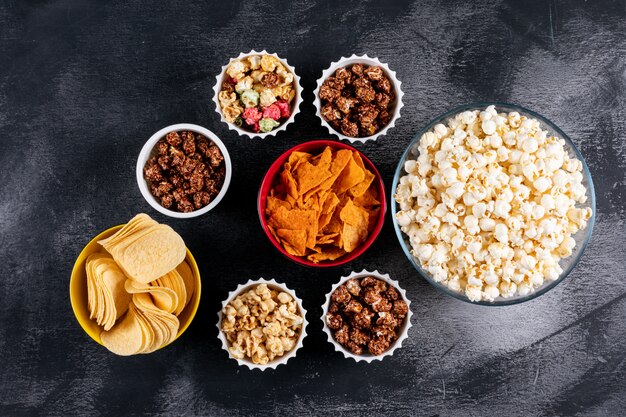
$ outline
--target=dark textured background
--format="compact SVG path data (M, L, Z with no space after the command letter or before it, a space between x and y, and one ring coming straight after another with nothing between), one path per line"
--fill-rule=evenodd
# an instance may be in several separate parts
M445 2L301 2L117 1L106 4L91 0L6 1L0 9L0 415L248 415L253 413L283 415L575 415L614 416L626 414L626 5L624 1ZM464 102L496 99L521 104L544 114L567 132L585 155L596 184L598 209L593 239L577 269L558 288L526 304L502 308L477 307L440 294L417 275L399 249L389 216L379 239L363 257L340 269L321 271L296 266L274 251L260 229L254 202L263 173L280 153L299 142L328 136L314 115L312 90L323 69L332 61L353 53L367 53L389 63L403 82L406 106L396 128L377 142L358 146L379 167L389 188L396 163L414 133L439 113ZM203 280L202 304L191 327L174 345L148 356L118 358L90 340L75 321L68 298L69 273L79 251L95 234L140 212L145 212L179 231L198 260ZM181 222L159 215L142 199L134 178L135 160L143 144L154 131L177 122L197 123L211 129L226 142L234 163L233 183L222 203L208 215ZM325 293L342 274L365 267L388 272L407 289L415 316L407 345L381 363L355 364L334 351L321 332L320 307ZM216 336L216 314L223 297L238 284L259 276L281 279L297 291L309 311L310 333L296 359L272 372L253 372L238 367L222 350ZM264 141L238 137L219 121L210 98L213 79L229 58L253 48L266 48L288 59L302 77L305 90L302 112L287 131Z

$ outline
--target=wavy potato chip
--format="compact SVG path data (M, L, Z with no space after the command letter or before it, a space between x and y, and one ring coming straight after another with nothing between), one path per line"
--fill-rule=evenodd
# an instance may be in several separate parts
M95 319L98 324L104 327L105 330L112 328L116 320L120 317L127 311L130 300L130 296L124 289L124 283L126 280L126 276L113 260L110 255L103 253L94 253L87 258L86 263L86 270L88 293L88 307L90 311L90 318Z
M129 356L137 353L142 349L145 344L144 330L140 321L139 315L136 307L131 303L127 312L123 319L110 330L101 333L101 340L104 346L112 352L122 356Z
M313 262L336 259L358 248L372 231L379 214L379 205L377 189L374 183L375 174L366 168L358 152L346 149L335 150L327 146L323 151L316 155L306 152L294 151L290 155L267 198L265 210L269 231L290 255L305 257Z
M185 261L186 249L181 237L170 227L158 223L145 214L138 214L111 237L98 241L108 253L94 253L86 261L88 305L90 317L103 327L101 334L102 343L112 352L121 355L150 353L171 342L176 338L180 324L177 317L191 300L195 290L195 280L190 265Z
M179 301L176 292L170 288L140 283L131 279L130 279L125 282L125 288L127 292L131 294L142 293L149 293L152 297L156 306L160 309L168 313L173 313L177 309Z
M189 303L195 291L195 281L192 270L187 261L184 261L176 267L176 269L180 275L183 280L185 286L186 294L185 303L185 307Z

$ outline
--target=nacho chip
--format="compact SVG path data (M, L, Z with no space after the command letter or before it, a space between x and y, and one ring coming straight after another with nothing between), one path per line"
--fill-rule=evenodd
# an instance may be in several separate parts
M316 263L327 260L334 260L346 254L346 251L340 248L329 247L331 248L326 248L322 249L318 252L310 254L307 258L311 261Z
M317 234L317 213L313 210L305 210L295 209L289 210L283 207L279 207L271 218L268 224L276 229L305 230L307 234L307 239L306 246L311 247L315 246L315 237Z
M370 207L380 205L380 201L378 201L378 194L376 188L372 185L367 189L365 193L353 199L354 204L363 207Z
M363 208L353 204L352 200L349 200L348 202L341 211L340 218L344 221L342 237L344 249L348 252L350 252L357 248L361 243L365 241L368 235L369 213Z
M276 233L281 239L283 241L292 247L297 254L296 256L303 256L305 255L307 239L307 230L297 230L281 229L277 229Z
M315 187L331 176L330 168L332 160L332 151L330 147L328 147L317 157L313 158L310 162L305 161L297 166L294 170L293 175L298 184L298 194L302 195L314 187Z
M339 233L332 233L328 234L318 235L317 238L316 243L319 245L330 244L334 243L336 239L339 235Z
M324 229L329 223L340 201L336 194L331 192L325 201L321 212L318 218L318 230Z
M368 170L364 170L364 180L349 189L348 192L351 196L355 197L359 197L363 195L369 188L375 178L375 176L372 172Z
M266 215L270 215L275 212L278 207L284 207L288 209L291 209L292 207L290 203L284 200L282 200L276 197L270 196L267 197L266 206Z
M358 184L364 180L365 176L364 170L356 163L354 159L354 154L337 179L333 185L334 192L338 195L342 194L351 188Z
M285 164L277 182L268 194L265 210L269 231L290 255L303 256L314 262L336 259L354 250L366 240L375 223L379 213L374 173L366 168L364 162L358 153L347 149L335 150L327 146L323 151L316 155L304 152L292 152Z

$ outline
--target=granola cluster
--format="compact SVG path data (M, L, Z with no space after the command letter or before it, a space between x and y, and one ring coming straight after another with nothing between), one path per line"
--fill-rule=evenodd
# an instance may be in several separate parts
M381 67L355 64L350 67L339 68L334 74L325 80L319 91L319 96L322 106L321 115L334 129L350 137L367 137L376 134L390 122L393 112L392 106L395 98L391 82Z
M335 340L357 356L366 353L374 355L379 355L387 351L397 339L409 311L408 305L394 287L379 279L372 277L365 277L360 279L354 278L347 281L336 289L331 296L329 311L326 316L326 324L332 332Z
M164 208L181 212L191 212L207 205L217 196L223 184L225 176L225 169L224 158L218 146L202 135L188 131L169 133L156 144L153 154L144 167L144 177L148 182L150 192Z

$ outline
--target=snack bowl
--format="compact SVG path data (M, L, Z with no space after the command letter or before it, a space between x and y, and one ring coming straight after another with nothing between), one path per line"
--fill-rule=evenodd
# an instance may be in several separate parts
M401 83L398 79L395 72L389 68L388 64L381 62L377 57L369 57L367 54L359 56L355 54L349 57L341 57L337 62L332 62L328 68L323 71L322 75L317 81L317 86L314 92L314 104L316 108L316 114L320 120L322 125L332 134L343 140L354 142L376 141L378 137L386 135L389 130L394 127L396 122L400 117L400 111L404 105L402 100L404 94L401 88ZM391 81L394 98L392 103L393 113L391 118L387 125L371 136L363 137L350 137L337 130L328 123L321 114L322 108L319 92L324 82L340 68L349 67L355 64L363 64L369 66L378 66L382 68L385 74Z
M362 153L350 145L331 140L315 140L296 145L278 157L268 170L262 181L258 195L257 206L261 227L272 244L279 252L289 259L298 264L311 267L324 268L336 267L347 263L361 256L374 242L382 229L387 208L387 204L382 177L372 162ZM361 157L365 167L375 175L375 182L380 202L380 209L376 223L372 231L367 238L359 247L335 260L316 263L305 258L293 255L287 252L269 230L266 214L267 198L285 163L288 159L292 152L314 152L323 150L327 146L336 149L347 149L358 153Z
M269 53L265 50L259 51L252 50L247 53L240 53L239 56L230 59L228 63L222 67L220 74L216 78L216 83L213 89L214 92L213 101L215 105L215 111L219 114L221 121L225 123L229 129L237 132L239 136L246 136L250 138L258 137L263 139L269 136L274 136L280 131L286 130L287 126L295 121L295 117L300 111L300 106L302 102L302 87L300 83L300 78L297 74L294 67L288 64L287 60L279 57L276 53ZM287 120L280 125L268 132L256 132L244 129L226 120L223 113L218 97L222 85L227 79L226 71L232 62L256 55L260 56L268 55L278 59L293 76L293 86L295 90L295 96L290 104L291 113Z
M279 283L273 279L267 280L263 278L253 280L251 279L244 284L239 284L236 289L230 291L227 297L223 302L218 314L218 320L217 325L218 333L218 337L222 344L223 349L228 353L229 358L237 361L238 365L247 367L251 370L256 369L263 371L267 369L275 369L280 365L286 364L292 358L296 356L297 352L303 345L303 341L307 335L306 330L308 323L305 316L307 312L304 308L301 300L294 291L290 289L283 283ZM287 293L291 296L296 303L300 314L303 320L296 345L289 351L283 355L275 358L264 365L254 363L248 358L241 359L234 357L229 348L230 344L225 335L222 329L222 322L224 318L223 309L239 295L255 287L260 284L266 284L269 289Z
M565 141L565 149L570 157L581 161L583 178L582 183L587 189L587 200L584 204L577 203L575 207L584 208L591 208L592 214L585 229L580 230L572 236L577 244L569 257L561 259L559 263L563 270L559 277L551 282L547 280L539 287L526 296L518 295L508 298L498 297L491 301L471 301L463 292L457 292L434 280L431 274L421 267L420 261L411 254L412 249L408 236L403 233L396 217L399 207L395 199L391 197L391 206L394 228L399 242L407 258L416 271L434 287L445 294L466 302L488 306L500 306L516 304L531 300L549 291L555 287L567 277L579 262L591 238L595 221L596 209L596 200L594 186L589 169L580 151L568 136L557 126L547 118L533 111L517 105L498 102L481 102L462 105L439 115L423 128L419 130L407 147L398 164L395 173L391 190L391 196L395 195L401 177L406 175L405 163L409 158L414 159L419 156L418 145L423 134L431 130L439 123L446 123L457 114L469 110L484 110L487 106L494 105L498 113L518 112L522 116L537 119L541 124L541 128L548 131L548 135L557 136Z
M137 161L136 170L136 180L142 195L147 202L157 211L167 216L175 218L191 218L199 216L208 212L218 205L225 195L229 187L232 175L232 165L228 151L224 143L212 132L204 127L193 124L183 123L168 126L161 129L152 135L142 148ZM207 205L194 211L185 213L172 210L164 207L160 203L151 193L149 187L148 182L144 177L144 168L149 158L157 152L155 148L160 139L165 137L169 133L179 131L190 131L202 135L219 147L224 158L225 174L223 185L215 198Z
M358 362L363 361L369 363L373 361L380 360L388 356L392 356L396 349L400 348L403 342L408 336L408 331L412 326L411 319L413 314L410 308L411 303L406 295L406 291L402 289L397 281L390 278L389 274L382 274L376 270L371 272L364 269L360 272L352 271L349 275L340 277L340 281L333 285L329 293L327 293L322 309L323 313L321 317L323 324L323 330L326 335L329 342L334 346L335 350L343 354L345 358L350 358ZM370 353L366 353L359 355L353 353L336 341L326 321L326 317L329 312L332 294L342 285L352 278L359 278L373 277L382 281L396 289L409 308L407 314L401 327L398 337L391 345L388 350L379 355L374 355Z
M105 251L98 242L111 236L121 229L124 225L122 224L108 229L99 234L95 237L83 248L74 264L71 275L69 288L71 305L75 316L82 329L98 344L103 345L100 335L103 330L95 321L89 318L86 269L86 260L91 254ZM199 306L201 294L201 281L199 271L195 259L187 247L185 260L190 266L194 276L195 282L195 289L191 300L178 317L180 323L176 338L175 340L179 338L189 326L194 318Z

